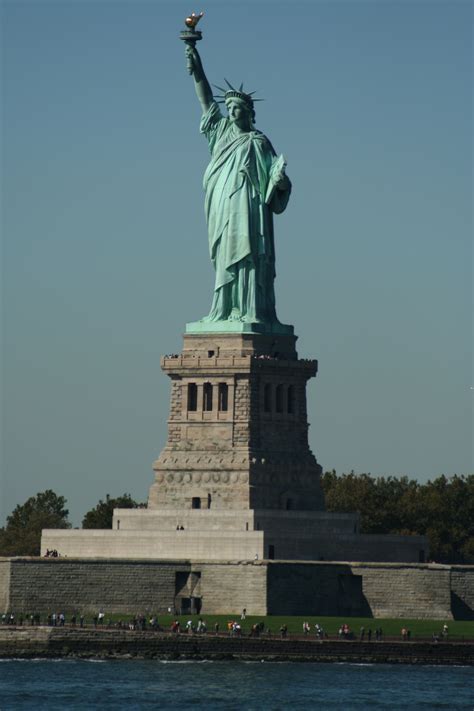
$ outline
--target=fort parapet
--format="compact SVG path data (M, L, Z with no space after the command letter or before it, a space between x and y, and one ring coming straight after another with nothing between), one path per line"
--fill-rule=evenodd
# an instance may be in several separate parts
M134 615L138 612L160 614L167 614L170 607L174 613L238 614L245 607L249 615L297 615L389 617L393 618L474 619L474 566L450 566L431 564L331 562L261 561L158 560L67 558L0 558L0 609L24 613L38 612L44 614L59 610L69 615L73 613L96 614L98 610Z

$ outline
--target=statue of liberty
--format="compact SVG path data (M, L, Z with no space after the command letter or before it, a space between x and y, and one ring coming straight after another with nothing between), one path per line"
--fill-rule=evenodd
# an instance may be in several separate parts
M285 172L284 156L277 156L268 138L254 127L255 118L254 101L250 93L245 93L241 84L238 90L226 82L228 89L217 87L223 94L214 98L195 44L186 42L186 53L189 73L193 75L196 92L202 108L200 130L207 138L212 158L204 174L205 210L208 228L210 256L216 275L213 300L210 312L201 322L203 327L217 321L224 330L235 330L238 322L260 324L270 332L283 332L293 328L279 324L276 314L274 288L275 268L275 251L273 225L273 214L283 212L287 205L291 190L291 183ZM225 103L229 116L223 117L218 103Z

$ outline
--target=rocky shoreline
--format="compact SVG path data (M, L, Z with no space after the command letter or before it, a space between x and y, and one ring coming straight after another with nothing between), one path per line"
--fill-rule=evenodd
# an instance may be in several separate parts
M306 639L287 637L258 638L205 635L179 635L148 631L143 632L119 629L90 629L38 627L0 628L0 658L23 658L130 659L234 660L316 662L386 663L394 664L467 665L474 666L474 642L445 641L441 642L423 641L404 641L363 642L359 641Z

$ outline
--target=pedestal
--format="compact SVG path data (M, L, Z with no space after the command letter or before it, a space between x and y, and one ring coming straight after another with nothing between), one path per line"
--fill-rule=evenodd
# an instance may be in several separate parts
M155 481L149 492L148 509L198 509L316 511L325 510L320 481L321 469L309 447L306 401L306 382L317 373L317 361L298 359L295 348L296 336L288 334L219 333L185 334L182 354L162 358L161 367L172 379L171 401L167 443L154 465Z

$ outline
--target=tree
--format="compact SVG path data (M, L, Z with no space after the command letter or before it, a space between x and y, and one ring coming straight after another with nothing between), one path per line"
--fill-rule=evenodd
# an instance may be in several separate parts
M404 477L373 477L369 474L356 475L352 472L339 476L333 471L324 473L322 480L327 510L334 512L359 512L361 516L361 532L365 533L426 535L429 539L430 557L438 562L453 563L474 563L474 475L447 477L443 475L424 484Z
M144 506L138 503L131 498L130 494L124 494L116 498L111 498L107 493L105 501L100 500L96 506L85 514L81 524L83 529L108 529L112 528L113 512L114 508L138 508Z
M53 490L47 490L29 498L24 504L16 507L7 519L6 527L0 529L0 555L7 556L40 556L41 533L43 528L53 528L66 529L71 527L68 518L69 511L65 508L66 500L63 496L58 496Z

